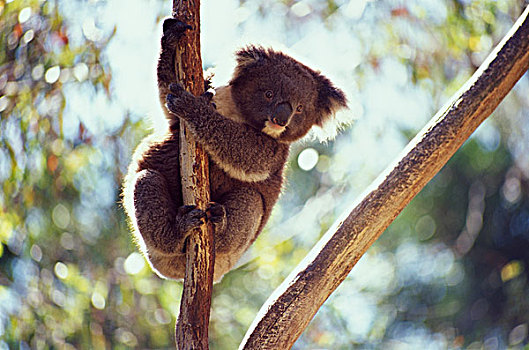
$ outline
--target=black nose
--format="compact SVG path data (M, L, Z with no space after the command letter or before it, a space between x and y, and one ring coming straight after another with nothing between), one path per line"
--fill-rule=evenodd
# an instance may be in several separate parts
M289 102L284 102L279 104L275 107L272 118L272 121L275 123L281 126L285 126L287 125L292 114L293 110Z

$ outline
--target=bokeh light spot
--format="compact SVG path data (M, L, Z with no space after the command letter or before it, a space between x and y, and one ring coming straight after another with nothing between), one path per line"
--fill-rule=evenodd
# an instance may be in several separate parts
M415 224L415 229L420 240L427 240L431 238L434 234L436 229L436 224L434 220L431 216L427 215L425 215L418 219L416 225Z
M4 96L0 97L0 112L4 111L7 107L9 103L9 98L7 96Z
M318 162L319 154L314 148L305 148L298 156L298 164L301 169L305 171L309 171L315 167Z
M72 250L74 247L74 242L72 234L71 234L68 232L64 232L61 236L60 242L62 247L68 250Z
M145 265L145 261L142 255L136 252L132 252L127 258L124 263L124 268L127 273L133 275L137 274L143 269Z
M300 1L300 2L295 3L291 8L292 13L297 16L299 17L303 17L311 13L312 11L310 6L305 2Z
M89 71L88 66L84 63L79 63L74 67L73 72L74 77L80 82L84 81L88 77Z
M27 21L31 16L31 14L32 12L30 7L24 7L19 13L18 19L19 23L23 23Z
M509 335L508 340L509 338L509 345L513 346L521 343L527 337L528 333L528 324L526 323L522 323L524 324L520 324L513 328Z
M52 84L56 82L59 78L60 74L60 67L57 65L48 69L45 74L45 81L50 84Z
M34 37L35 33L34 30L30 29L24 34L23 39L24 43L26 43L26 44L32 41Z
M523 266L520 261L515 260L510 262L502 268L501 273L501 277L503 282L506 282L516 277L522 273L523 271Z
M96 308L100 310L104 309L106 304L105 298L99 293L98 292L94 292L92 295L91 299L92 305Z
M52 219L55 225L60 228L64 229L69 225L70 221L70 213L68 209L62 204L57 204L59 205L56 205L52 212Z
M41 64L37 64L32 70L31 75L33 79L33 80L37 81L37 80L41 79L44 73L44 66Z
M66 279L68 275L68 269L67 265L61 262L57 262L55 265L54 269L55 275L61 279Z
M40 247L38 245L34 244L31 248L30 250L30 254L33 260L37 261L35 262L40 262L42 258L42 251ZM0 255L1 257L1 253Z

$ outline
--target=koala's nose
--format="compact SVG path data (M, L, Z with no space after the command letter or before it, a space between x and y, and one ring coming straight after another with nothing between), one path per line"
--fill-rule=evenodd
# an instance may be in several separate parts
M275 108L273 113L272 120L275 124L282 126L286 126L288 123L293 111L292 107L289 102L285 102L278 104Z

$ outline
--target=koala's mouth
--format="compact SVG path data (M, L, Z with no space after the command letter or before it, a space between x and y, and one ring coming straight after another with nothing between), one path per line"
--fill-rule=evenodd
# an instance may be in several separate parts
M265 120L265 125L261 132L263 132L268 135L275 138L279 137L284 131L286 128L286 126L282 126L273 122L269 120L267 120L266 122Z

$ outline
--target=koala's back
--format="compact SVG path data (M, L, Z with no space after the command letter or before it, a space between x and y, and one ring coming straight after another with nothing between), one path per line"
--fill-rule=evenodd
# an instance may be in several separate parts
M157 134L153 134L145 138L136 149L133 158L132 166L136 166L135 173L139 172L143 170L154 170L163 174L167 182L171 195L178 204L182 199L179 159L179 137L178 130L175 132L170 132L164 135Z

